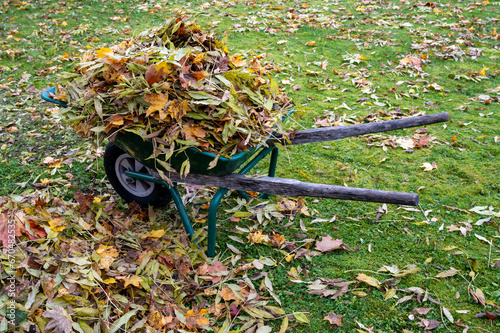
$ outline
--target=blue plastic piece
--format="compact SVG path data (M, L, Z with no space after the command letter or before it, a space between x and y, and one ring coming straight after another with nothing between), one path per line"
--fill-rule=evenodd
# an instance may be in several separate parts
M54 86L44 90L41 95L42 99L43 99L49 102L57 104L63 107L67 107L67 104L63 102L55 100L49 97L49 93L55 94L55 91L56 87Z

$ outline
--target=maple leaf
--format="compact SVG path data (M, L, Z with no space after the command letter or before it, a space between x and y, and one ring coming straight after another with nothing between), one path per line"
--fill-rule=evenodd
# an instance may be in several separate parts
M247 236L247 238L250 242L258 244L262 243L266 241L267 235L263 234L261 230L256 229L256 230L251 233Z
M234 56L230 56L230 60L232 64L236 67L243 67L247 65L246 61L242 58L244 57L240 55L236 55Z
M110 265L114 262L114 258L111 256L106 255L106 256L101 257L101 258L98 264L98 268L101 269L108 270L110 269Z
M163 68L161 66L157 72L154 64L149 67L145 74L145 79L150 86L161 81L164 74L165 74Z
M276 233L275 233L270 237L269 242L270 244L277 247L281 247L281 245L285 242L285 238L283 235Z
M176 120L180 120L187 112L191 110L186 100L178 101L180 100L175 100L170 103L169 104L167 108L166 113Z
M186 327L189 329L194 329L197 327L210 324L208 318L203 317L207 313L207 309L202 309L197 312L195 312L191 309L189 310L188 310L185 316L186 322Z
M206 132L201 125L191 124L188 126L184 126L182 131L184 135L186 140L195 141L199 140L196 138L203 138L206 136Z
M327 316L323 317L325 318L323 319L327 321L336 328L342 326L341 324L341 320L343 316L344 315L338 315L333 312L329 312Z
M150 116L151 114L155 112L163 109L167 103L169 99L168 97L168 93L161 93L159 94L147 94L144 96L144 100L150 103L152 103L151 104L146 111L146 116ZM160 119L163 119L162 120L166 118L166 114L161 112L160 113Z
M136 275L132 275L131 277L126 277L123 279L125 283L124 287L126 288L127 286L132 285L136 287L141 288L140 284L143 280L140 276Z
M53 333L68 333L72 332L72 325L73 321L69 318L67 313L65 309L59 305L55 305L55 308L52 310L47 310L41 315L46 318L52 318L45 327L45 331L50 331L51 329Z
M322 237L321 241L316 241L316 250L320 251L321 252L327 252L335 250L343 249L344 250L351 250L351 249L348 245L343 243L342 239L339 239L333 240L331 236L327 234L327 236Z
M59 232L65 229L67 222L60 218L56 218L54 219L53 219L48 222L49 224L49 228L54 231Z
M401 60L400 61L400 65L404 67L410 67L418 71L422 71L422 59L414 56L412 57L407 57Z
M239 300L238 298L233 291L228 287L224 287L219 293L220 296L226 301L235 300Z

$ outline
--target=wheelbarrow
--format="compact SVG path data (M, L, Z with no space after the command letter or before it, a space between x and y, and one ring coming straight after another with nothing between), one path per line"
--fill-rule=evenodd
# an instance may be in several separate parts
M270 194L289 196L304 196L416 206L419 202L419 195L411 193L395 192L304 182L293 179L275 177L278 155L277 145L291 145L332 141L355 136L420 126L449 121L448 113L434 114L379 122L345 126L328 127L295 131L289 138L279 137L270 138L265 145L257 146L228 158L220 156L215 167L208 169L210 163L217 156L194 148L186 149L182 154L174 155L169 162L175 170L179 171L183 162L188 158L191 166L189 174L181 177L180 173L170 172L166 173L171 182L163 180L154 159L149 159L153 152L153 143L131 132L118 132L114 138L114 142L107 145L104 156L104 166L107 177L116 192L127 202L136 202L143 205L163 206L173 200L185 229L189 235L193 237L194 231L177 188L177 183L210 186L218 188L209 205L208 220L208 244L207 255L212 258L215 254L216 240L217 210L223 196L231 189L236 190L244 197L248 197L247 191L262 193L259 197L265 198ZM270 155L268 175L263 177L246 176L265 156ZM42 99L63 106L67 105L51 98L49 93L54 93L55 87L42 91Z

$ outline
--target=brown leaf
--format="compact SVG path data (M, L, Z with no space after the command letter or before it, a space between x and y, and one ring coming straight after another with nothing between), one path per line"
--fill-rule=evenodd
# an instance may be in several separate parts
M269 242L270 244L276 247L281 247L281 245L285 242L285 238L283 235L276 233L275 233L270 237Z
M451 267L450 270L445 271L441 272L437 275L435 277L439 278L443 278L450 277L456 275L459 271Z
M433 309L431 308L427 308L423 307L425 308L415 308L415 309L411 311L411 314L415 315L416 314L425 315L431 310Z
M324 320L328 321L328 322L335 327L332 328L336 328L342 326L341 324L341 320L343 316L344 315L338 315L333 312L330 312L325 318L324 316Z
M150 86L151 86L155 83L157 83L161 81L161 77L164 75L164 71L162 66L157 72L154 64L149 67L145 74L145 79Z
M425 328L427 330L432 330L440 326L441 322L435 320L421 319L421 321L418 325Z
M316 250L323 252L327 252L329 251L341 249L346 250L351 250L351 249L348 245L343 243L342 239L339 239L333 240L331 236L327 234L327 236L322 237L321 241L317 241L316 244Z
M55 305L54 309L45 311L42 316L46 318L52 318L45 327L45 331L51 331L51 329L53 333L68 333L72 332L72 319L67 317L67 312L59 305Z
M500 317L500 313L492 313L484 311L486 312L484 313L479 313L474 316L477 318L481 318L485 316L486 316L487 319L491 320L496 319Z

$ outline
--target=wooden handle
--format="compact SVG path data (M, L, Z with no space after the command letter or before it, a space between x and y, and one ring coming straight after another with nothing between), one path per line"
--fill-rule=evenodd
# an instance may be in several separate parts
M214 176L195 174L189 174L182 178L177 174L171 173L167 176L174 182L217 187L238 190L258 192L295 197L300 196L318 197L345 200L374 202L415 206L419 204L419 195L411 193L395 192L330 185L302 182L294 179L290 179L273 177L250 177L239 174L232 174L225 176ZM154 179L160 180L159 175L153 171Z
M354 125L329 127L310 129L297 131L290 136L289 141L281 137L267 140L267 144L271 146L278 142L283 145L291 145L309 143L331 141L342 139L348 137L394 130L420 126L449 121L449 116L447 112L437 114L420 116L379 122Z

